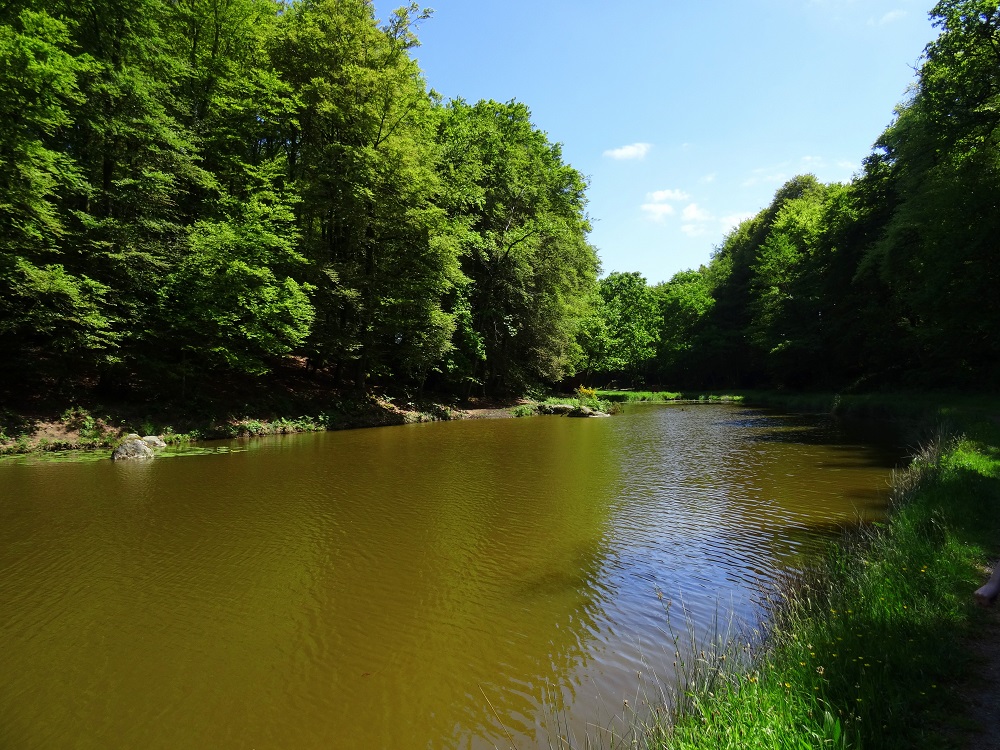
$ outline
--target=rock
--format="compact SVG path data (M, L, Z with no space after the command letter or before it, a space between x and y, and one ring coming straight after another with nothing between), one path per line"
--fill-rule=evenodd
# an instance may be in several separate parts
M979 604L988 606L994 603L1000 593L1000 562L998 562L989 581L974 593Z
M134 433L130 433L122 437L124 441L140 440L142 439L138 434Z
M611 416L606 413L586 406L579 406L567 413L567 416L580 418L601 417L606 417Z
M158 436L153 435L149 435L141 438L141 440L149 446L155 448L162 448L166 447L166 443Z
M571 413L576 407L570 404L541 404L537 407L540 414L554 414L563 415Z
M124 442L115 449L112 455L112 460L116 461L123 460L139 460L152 459L154 455L152 448L141 439L131 439Z

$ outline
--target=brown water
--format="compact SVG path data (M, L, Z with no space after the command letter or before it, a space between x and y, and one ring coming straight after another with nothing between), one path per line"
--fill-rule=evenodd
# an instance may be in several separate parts
M716 619L756 622L767 591L788 571L795 571L831 530L882 515L893 452L856 441L827 424L730 406L640 406L610 420L577 420L557 417L427 424L219 444L225 451L166 457L144 464L23 460L0 462L0 748L258 748L419 748L548 747L560 730L581 739L635 700L640 669L670 681L662 597L687 608L696 627L707 630Z

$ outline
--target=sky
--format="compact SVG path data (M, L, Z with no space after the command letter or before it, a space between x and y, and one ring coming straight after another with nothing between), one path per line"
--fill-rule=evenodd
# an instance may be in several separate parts
M531 109L533 123L563 148L563 159L587 177L592 244L596 245L604 273L639 271L651 285L667 280L677 272L707 263L732 226L767 206L778 187L797 174L814 173L822 182L847 182L852 178L913 84L924 47L937 36L927 15L931 0L557 0L427 0L435 12L416 29L422 45L414 51L429 87L447 99L521 101ZM402 1L375 0L376 15L384 20Z

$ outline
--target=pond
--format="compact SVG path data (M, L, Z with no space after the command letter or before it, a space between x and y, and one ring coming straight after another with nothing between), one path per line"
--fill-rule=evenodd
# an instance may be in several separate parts
M774 586L800 569L839 530L883 516L897 447L866 432L859 437L822 418L781 415L732 405L635 405L612 419L537 418L448 422L226 442L145 463L7 460L0 467L0 748L437 748L548 747L557 734L594 735L659 680L671 681L672 652L665 609L670 602L671 625L708 633L719 624L759 622Z

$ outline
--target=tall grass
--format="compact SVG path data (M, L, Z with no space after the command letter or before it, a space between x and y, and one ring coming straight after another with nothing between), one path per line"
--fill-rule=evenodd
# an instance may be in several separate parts
M927 446L894 480L895 510L886 524L876 525L835 545L818 568L776 602L767 634L757 647L752 638L743 640L754 652L747 666L734 658L725 669L718 669L719 660L696 659L675 699L665 702L643 726L641 746L658 750L696 748L938 748L942 743L940 732L956 715L954 688L961 680L964 665L962 639L972 631L980 615L973 603L972 591L981 584L986 551L996 552L1000 529L1000 429L983 422L962 439L942 439ZM714 662L717 672L710 687L698 673Z

